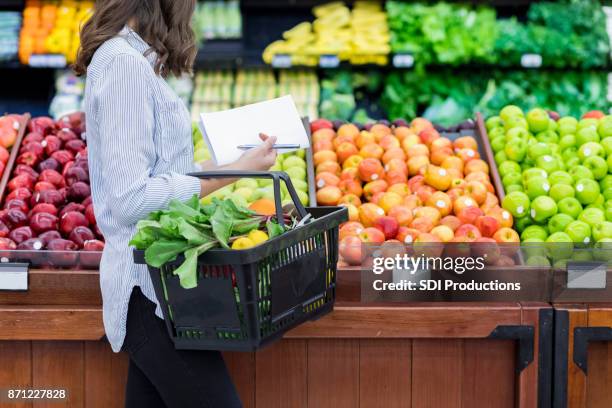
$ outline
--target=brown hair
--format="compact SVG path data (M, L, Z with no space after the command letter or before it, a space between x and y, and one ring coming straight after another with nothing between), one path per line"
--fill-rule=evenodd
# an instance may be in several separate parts
M81 29L80 37L81 43L76 62L72 67L77 75L84 75L96 50L106 41L116 36L129 21L133 21L135 25L134 29L151 48L148 52L157 52L158 58L155 67L155 73L164 77L171 73L177 75L191 72L197 50L193 31L191 27L191 20L194 12L196 0L96 0L93 15Z

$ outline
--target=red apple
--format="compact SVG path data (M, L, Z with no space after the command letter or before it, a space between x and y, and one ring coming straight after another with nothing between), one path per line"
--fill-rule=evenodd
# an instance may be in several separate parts
M383 216L381 217L377 218L373 226L383 232L386 240L393 239L397 236L398 231L399 227L399 224L395 218L390 216Z

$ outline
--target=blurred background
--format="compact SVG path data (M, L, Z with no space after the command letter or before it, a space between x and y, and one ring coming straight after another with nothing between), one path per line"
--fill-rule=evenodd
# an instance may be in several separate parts
M612 30L612 3L595 0L561 0L557 1L497 0L464 2L391 0L385 1L251 0L198 1L194 21L199 47L194 76L168 79L196 117L199 112L225 109L291 93L303 115L366 123L375 118L410 118L421 115L442 126L460 123L478 111L488 116L510 103L526 109L542 105L561 114L578 116L592 109L610 111L612 104L611 46ZM78 27L91 13L94 1L64 0L0 0L0 111L58 116L80 109L84 80L73 76L67 67L73 62L79 45Z

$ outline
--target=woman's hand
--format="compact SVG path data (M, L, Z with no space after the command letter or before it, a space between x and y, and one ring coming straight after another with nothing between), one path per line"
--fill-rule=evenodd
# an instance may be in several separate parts
M268 171L275 163L277 154L273 147L276 142L277 138L273 136L269 136L264 134L260 134L260 138L264 143L256 148L251 149L246 151L236 163L236 167L241 170L254 171Z

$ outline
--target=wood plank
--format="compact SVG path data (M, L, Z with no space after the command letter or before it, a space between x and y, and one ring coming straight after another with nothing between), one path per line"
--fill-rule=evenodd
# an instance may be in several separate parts
M39 270L35 269L29 271L29 290L25 292L12 292L8 291L0 292L0 305L102 305L98 271L49 270Z
M544 304L540 305L530 305L526 304L522 311L522 325L529 326L533 326L534 330L534 361L526 367L521 373L519 378L517 390L518 394L518 406L521 408L536 408L538 405L538 388L539 384L538 380L539 366L539 344L540 334L539 321L540 323L539 313L542 308L548 308L549 306Z
M588 317L589 327L612 327L612 307L602 307L598 305L596 306L589 306Z
M586 309L579 307L568 307L568 318L569 324L568 337L568 373L567 396L567 404L568 408L587 408L587 403L586 399L587 393L587 378L584 373L573 361L574 339L574 329L577 327L586 327L588 324L588 315Z
M84 342L85 351L84 361L85 407L90 408L123 408L125 399L125 389L127 377L128 359L127 355L123 353L118 354L114 353L107 342L102 341L92 342Z
M0 388L19 388L24 389L31 388L32 382L32 363L31 342L27 341L6 341L0 343ZM0 403L0 406L11 408L32 408L32 402L24 402L13 404L4 404Z
M257 352L255 356L255 364L256 368L255 377L255 407L276 408L307 408L307 345L305 340L281 340L281 341Z
M61 406L68 408L84 408L84 395L85 394L83 377L84 369L84 342L64 341L59 342L41 341L33 341L32 346L32 361L33 387L47 389L66 389L68 394L67 402ZM40 400L33 403L33 408L53 408L58 406L57 402Z
M481 306L407 307L390 306L382 307L353 307L339 306L335 307L333 312L314 322L308 322L292 330L286 334L285 338L481 338L486 337L499 325L507 325L520 324L521 318L521 312L520 307L495 306L485 304Z
M464 343L464 359L462 381L462 406L473 408L482 407L515 408L515 392L516 386L515 357L516 343L512 340L466 339Z
M359 406L359 341L346 339L314 339L308 341L308 408L353 408Z
M411 376L412 360L412 342L408 339L362 339L359 343L359 407L409 408L411 404L411 390L412 380Z
M588 357L588 372L587 395L587 408L610 408L610 391L612 388L612 342L593 342L589 344Z
M101 307L89 306L70 307L42 306L31 307L25 306L0 306L0 340L100 340L104 334Z
M226 365L238 392L244 408L255 408L255 353L224 352L223 355Z
M464 369L464 357L463 340L455 339L417 339L413 341L412 390L412 408L462 408L462 376Z

